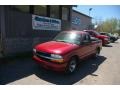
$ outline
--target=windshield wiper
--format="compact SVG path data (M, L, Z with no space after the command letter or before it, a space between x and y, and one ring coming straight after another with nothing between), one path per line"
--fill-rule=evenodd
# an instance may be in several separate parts
M76 43L69 42L62 40L53 40L57 42L62 42L71 44L75 44Z
M65 41L63 40L54 40L57 42L62 42L71 44L75 44L74 43Z
M69 43L67 41L61 40L53 40L58 42L62 42Z
M66 41L62 40L57 40L60 42L65 42L66 44Z

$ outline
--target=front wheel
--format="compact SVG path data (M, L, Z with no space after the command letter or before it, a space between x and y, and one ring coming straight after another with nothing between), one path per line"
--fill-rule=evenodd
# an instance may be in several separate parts
M72 57L74 58L71 58L71 59L67 66L66 73L72 73L76 70L77 64L76 58Z

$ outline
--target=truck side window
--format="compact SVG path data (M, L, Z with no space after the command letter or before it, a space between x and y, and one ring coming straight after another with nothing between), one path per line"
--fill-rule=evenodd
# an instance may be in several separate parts
M90 42L90 36L87 34L85 34L83 40L85 40L89 42Z
M87 33L86 38L86 40L90 41L90 37Z

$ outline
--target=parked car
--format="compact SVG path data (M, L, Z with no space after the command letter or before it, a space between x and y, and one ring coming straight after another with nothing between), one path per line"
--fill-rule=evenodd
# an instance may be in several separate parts
M114 43L118 38L117 38L111 34L106 32L100 32L101 35L105 35L109 37L110 38L110 42Z
M33 59L37 62L43 67L47 69L51 69L51 70L69 73L73 73L76 69L77 66L79 62L86 59L86 57L94 56L98 56L102 47L102 41L94 38L91 39L90 35L86 32L81 31L77 31L73 30L75 31L64 31L60 33L51 41L36 45L33 50Z
M85 30L83 31L87 32L92 36L102 40L102 45L105 45L110 43L110 41L109 37L105 35L101 35L101 34L94 30Z
M114 33L113 36L117 39L119 39L119 34L118 33Z

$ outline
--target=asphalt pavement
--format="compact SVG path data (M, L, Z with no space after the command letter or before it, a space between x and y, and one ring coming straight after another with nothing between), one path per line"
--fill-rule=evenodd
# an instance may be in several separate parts
M31 57L12 58L8 58L10 59L6 60L10 62L5 62L1 64L0 65L0 84L3 85L9 84L10 85L50 85L54 84L59 85L70 85L74 84L81 85L119 85L120 83L120 38L119 40L115 42L103 47L101 53L99 57L95 59L91 58L83 62L79 65L79 67L75 73L71 75L67 75L60 73L55 72L47 70L46 70L40 67L33 61Z

